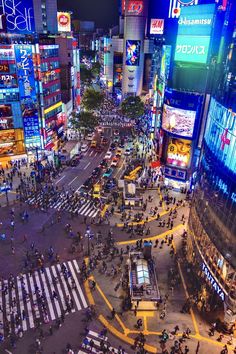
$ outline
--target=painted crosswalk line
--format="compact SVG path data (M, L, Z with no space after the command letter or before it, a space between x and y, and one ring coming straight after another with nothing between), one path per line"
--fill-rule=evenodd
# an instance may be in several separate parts
M10 331L14 333L19 326L23 332L36 326L38 320L46 322L57 319L63 314L67 314L82 310L88 307L87 302L79 281L80 275L80 268L76 259L68 261L41 269L30 273L27 273L11 278L11 283L8 279L0 281L0 322L3 328L3 333L8 326Z

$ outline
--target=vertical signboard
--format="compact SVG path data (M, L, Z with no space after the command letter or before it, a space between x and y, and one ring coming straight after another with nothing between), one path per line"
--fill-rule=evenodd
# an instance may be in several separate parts
M33 45L15 45L15 53L17 70L18 78L19 91L21 106L22 113L26 147L41 147L40 138L40 132L38 112L37 105L37 97L36 93L34 73L33 56Z
M164 32L164 19L151 19L150 26L150 34L163 34Z
M0 0L0 14L5 15L6 20L7 32L10 33L26 34L30 34L35 31L34 11L33 8L33 0Z
M58 12L57 15L58 27L58 31L61 32L70 32L71 30L71 18L70 13L66 12Z

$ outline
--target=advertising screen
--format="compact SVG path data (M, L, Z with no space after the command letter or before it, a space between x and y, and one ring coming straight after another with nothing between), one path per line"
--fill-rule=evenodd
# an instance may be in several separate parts
M201 63L205 64L207 61L210 42L210 37L196 36L184 36L182 35L177 37L177 39L174 60L176 61L193 62L197 63Z
M205 5L194 6L190 6L184 7L181 11L180 16L178 22L178 35L185 35L210 36L212 29L215 10L215 4L207 4Z
M11 105L0 105L0 130L11 129L14 127L13 124L13 117Z
M15 54L16 58L17 66L18 77L20 77L19 84L19 90L23 120L24 131L25 135L25 142L27 147L41 146L40 131L39 124L39 120L37 106L37 100L34 73L33 56L32 45L15 45Z
M150 28L150 34L163 34L164 32L164 19L151 19Z
M190 137L194 136L193 135L194 125L195 123L196 111L186 110L174 107L172 107L166 104L165 103L163 109L162 124L162 128L167 131L179 136Z
M122 83L122 64L114 64L114 80L113 78L114 86L117 87L121 87Z
M0 49L0 60L13 60L15 59L15 55L13 47L10 45L5 45L1 48ZM6 64L2 64L2 70L3 70Z
M127 40L126 43L126 65L131 66L139 66L140 55L140 51L141 41L139 40Z
M160 77L161 77L163 81L166 81L168 79L170 70L171 54L171 46L169 45L163 45L162 48L161 66L160 71Z
M204 139L206 144L219 161L221 161L221 168L226 167L233 172L236 173L236 112L233 112L222 105L214 99L212 97L211 101L208 114L207 122Z
M28 34L32 34L32 32L35 32L34 11L33 8L33 0L25 0L21 1L11 0L0 0L0 13L5 15L6 18L7 30L9 33Z
M168 143L167 158L166 162L168 165L175 166L183 168L187 168L189 165L190 160L191 156L192 141L184 139L171 138Z
M57 13L58 31L61 32L70 32L71 30L71 18L70 13L66 12L59 12Z

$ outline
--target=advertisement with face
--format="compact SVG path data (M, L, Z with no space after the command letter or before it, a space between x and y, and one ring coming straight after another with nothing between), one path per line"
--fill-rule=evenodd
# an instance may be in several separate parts
M0 105L0 130L12 129L13 127L13 121L12 110L11 105Z
M139 40L127 40L126 43L126 65L131 66L139 66L140 55L140 51L141 41Z
M70 13L66 12L58 12L57 15L58 27L58 31L61 32L70 32L71 30L71 18Z
M184 168L188 168L190 161L191 155L192 141L184 139L170 138L168 145L167 155L167 159L166 163L169 165Z
M192 138L193 134L196 115L196 111L186 110L174 107L172 107L166 104L164 104L163 109L162 124L162 128L167 131L173 134L180 136Z
M123 77L122 68L122 64L114 64L114 87L121 87L122 85L122 75Z

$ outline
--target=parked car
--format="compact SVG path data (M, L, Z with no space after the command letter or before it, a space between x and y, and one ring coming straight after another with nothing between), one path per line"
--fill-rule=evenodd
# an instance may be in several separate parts
M109 178L104 186L104 190L107 194L108 193L113 189L116 187L116 180L114 178L110 178L110 180Z
M117 129L115 129L113 134L115 135L113 136L119 136L119 130Z
M98 178L101 174L101 167L97 167L93 170L92 175L94 178Z
M102 152L103 150L102 146L100 145L98 145L95 149L96 152Z
M92 177L90 177L84 182L83 187L86 189L91 189L92 185L93 185L93 181Z
M92 141L94 137L94 133L90 133L86 136L86 140L91 141Z
M116 156L117 155L121 156L122 154L122 149L121 148L117 148L116 152Z
M127 156L131 155L132 149L128 147L128 148L125 149L125 155Z
M100 166L102 169L106 169L108 166L108 164L106 160L105 159L101 161Z
M97 144L97 141L96 140L92 140L91 143L91 148L96 148Z
M105 146L106 145L108 144L108 138L103 137L101 141L101 144Z
M80 162L80 157L76 156L75 156L71 159L70 164L72 167L76 167Z
M111 151L114 151L116 148L116 144L115 143L111 143L110 148Z

